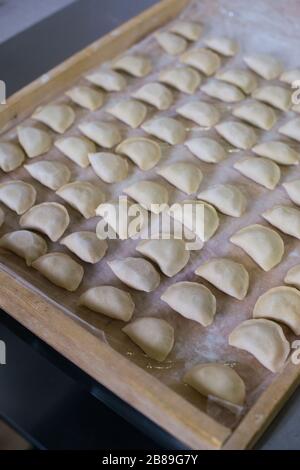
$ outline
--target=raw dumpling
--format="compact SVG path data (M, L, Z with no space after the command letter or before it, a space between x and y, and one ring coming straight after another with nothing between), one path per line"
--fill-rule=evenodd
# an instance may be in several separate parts
M69 181L71 176L71 172L66 165L62 163L57 161L53 161L41 160L41 161L29 164L24 166L24 167L32 177L38 181L45 186L53 190L57 190L58 189Z
M82 260L88 263L94 264L100 261L104 256L107 250L108 246L106 241L98 239L98 238L94 232L84 231L72 233L63 238L60 243L68 248L72 252Z
M250 71L242 69L230 69L218 72L216 76L218 79L226 82L236 86L242 90L246 94L250 94L257 86L257 81L255 76Z
M185 242L181 239L156 239L142 240L138 245L136 249L138 252L147 257L156 263L164 274L169 277L173 277L187 265L190 257L190 252L186 248Z
M208 189L200 192L197 197L202 200L211 204L217 208L221 212L227 215L234 217L240 217L245 211L247 203L246 197L243 194L236 186L228 184L220 184L208 188Z
M174 34L171 32L160 32L155 34L155 37L159 45L163 48L165 52L172 55L176 55L181 53L184 52L187 47L187 41L183 38Z
M135 306L131 296L129 293L116 287L104 285L91 288L81 295L79 301L79 305L86 307L91 310L117 320L128 321L131 319Z
M74 181L63 186L55 193L62 198L83 215L87 219L95 216L97 206L105 201L105 196L101 189L91 183L87 181Z
M71 127L75 120L75 113L73 109L69 106L65 104L51 104L39 108L35 111L32 117L36 120L41 122L45 124L53 130L61 134Z
M72 136L59 139L55 142L55 146L66 156L82 168L86 168L89 164L88 154L96 152L96 147L94 143L90 140L84 137L77 137Z
M103 93L92 88L87 86L76 86L65 93L75 103L91 111L94 111L99 108L103 105L104 98Z
M203 73L208 76L213 75L217 71L221 64L220 57L215 53L207 49L203 48L189 50L181 56L181 62L191 66L197 69Z
M116 118L133 128L137 128L143 122L146 117L147 113L147 109L145 105L136 100L131 99L127 99L120 102L118 102L105 111L107 112Z
M40 257L32 263L32 267L37 270L51 282L57 286L72 292L78 288L82 280L84 273L82 266L73 260L69 255L58 252L51 252L53 253L46 254Z
M159 144L152 140L142 137L133 137L125 140L118 145L115 152L123 154L130 158L141 170L146 171L152 169L158 162L161 158L161 150Z
M269 142L264 142L253 147L252 150L257 155L268 158L274 161L279 164L284 165L297 165L299 162L299 154L291 147L287 143L278 141L267 141Z
M186 131L182 123L173 118L167 117L160 117L147 121L141 126L144 131L172 145L181 144L185 139L186 135Z
M235 347L246 351L253 355L263 366L275 373L282 369L288 356L290 351L290 347L281 327L273 321L261 319L251 319L243 322L234 329L229 336L229 344Z
M270 55L262 54L253 54L255 55L248 56L244 58L244 61L247 65L252 70L265 79L268 80L276 79L283 71L281 63L276 59Z
M233 56L238 52L238 45L236 41L230 38L226 37L213 37L209 38L204 41L206 46L210 49L214 50L214 51L219 53L224 56L228 57Z
M53 242L57 241L62 236L69 224L70 220L69 215L66 209L63 205L53 202L46 202L32 207L32 208L21 217L19 226L36 230L46 234Z
M154 82L152 82L144 85L135 92L132 96L135 98L145 102L153 106L159 110L164 110L169 109L173 102L173 96L170 90L162 84Z
M242 406L245 400L245 384L241 378L233 368L227 365L216 363L203 363L195 366L186 373L184 377L184 382L186 383L196 390L202 395L208 397L215 397L221 400L232 404Z
M243 265L227 258L216 258L208 261L201 265L196 269L195 273L209 282L214 286L223 292L239 300L243 300L247 294L249 285L249 274Z
M292 111L297 112L295 113L300 113L300 104L298 103L299 104L294 104L292 107Z
M112 270L115 275L124 283L129 286L135 289L146 292L151 292L159 286L160 282L160 276L159 274L150 262L142 258L138 258L128 257L129 258L118 259L107 263Z
M238 171L245 176L250 179L270 190L274 189L278 183L280 179L281 174L280 169L277 164L270 160L262 157L249 157L237 162L232 166Z
M289 284L293 285L299 289L300 289L300 264L298 264L289 269L284 279L285 284Z
M222 146L218 142L214 140L209 138L204 137L202 138L194 138L186 141L184 145L198 158L203 161L209 163L217 163L221 161L226 158L226 152Z
M173 284L162 294L161 299L169 305L174 310L186 318L197 322L206 327L212 324L216 311L216 298L207 287L195 282L180 282Z
M19 126L17 130L18 134L19 143L23 148L29 158L33 158L43 154L49 151L52 145L52 139L50 135L44 130L32 127L23 127Z
M164 210L169 198L168 192L166 188L160 184L152 181L142 180L132 184L131 186L123 190L123 192L139 203L143 207L148 210L157 214Z
M271 105L276 108L282 111L286 111L290 108L292 103L291 100L291 91L287 89L280 86L276 86L263 86L256 89L252 94L253 98Z
M36 198L36 192L35 188L31 185L22 181L16 180L12 180L0 184L0 201L4 204L10 209L15 212L19 215L22 214L32 207L35 202Z
M202 25L198 23L190 21L178 20L180 21L176 21L173 25L171 25L170 31L183 37L190 41L195 41L199 39L202 33Z
M244 103L235 108L232 113L234 116L239 118L255 126L264 130L269 130L276 124L277 120L276 114L272 108L264 104L254 100L249 102Z
M32 232L25 230L20 230L8 233L1 237L0 242L0 247L11 252L24 259L25 259L27 266L29 266L38 258L43 255L47 252L47 244L44 239L40 236Z
M203 85L201 89L206 94L211 97L216 98L222 101L230 103L237 102L243 100L245 97L241 90L234 85L217 80L211 80Z
M150 73L152 68L151 63L148 58L142 56L136 55L126 55L117 59L113 64L113 69L118 70L122 70L135 77L143 77Z
M216 127L217 132L226 140L235 147L246 150L252 148L256 144L257 140L257 136L253 128L249 126L239 122L233 121L228 121L218 124Z
M257 224L250 225L243 228L234 234L230 239L231 242L242 249L265 271L268 271L280 263L284 253L284 244L282 239L277 232L267 227Z
M278 132L299 142L300 142L300 118L296 118L287 122L286 124L279 128Z
M112 153L104 152L100 152L98 153L90 153L89 158L91 165L97 176L107 183L113 183L118 182L123 180L127 177L128 173L128 165L127 161L123 158L119 156Z
M200 169L195 165L191 163L183 162L177 162L161 168L157 170L157 173L164 178L170 183L176 187L180 190L188 194L195 193L198 189L203 178L203 175Z
M300 80L300 69L291 69L293 70L289 70L282 73L280 77L280 80L291 85L292 85L294 81Z
M276 205L263 213L261 216L271 224L283 232L296 238L300 239L300 210L293 207L281 205Z
M143 350L148 357L157 361L162 362L164 361L172 349L174 344L174 330L172 326L164 320L152 317L143 317L145 318L140 318L129 324L121 330L126 334L126 335Z
M116 126L111 123L105 122L95 121L93 122L84 122L78 126L78 127L82 133L100 146L106 148L111 148L116 145L121 141L121 135L119 131Z
M180 115L184 117L193 121L200 126L209 127L213 126L219 122L221 116L219 111L216 106L209 103L198 101L191 101L178 108L177 108L176 112Z
M296 335L300 335L300 291L294 288L286 286L281 286L272 288L259 297L254 307L253 314L253 318L265 318L277 321L286 324Z
M16 144L9 142L0 142L0 169L5 172L10 172L21 166L25 158L25 155L21 148Z
M300 205L300 179L292 181L285 183L283 183L283 186L287 192L287 193L290 198L295 204Z
M107 91L112 92L117 91L121 91L125 89L127 85L126 79L122 75L117 72L110 70L98 70L93 72L86 76L87 80L96 85Z
M165 83L182 92L190 94L194 94L201 82L201 76L197 71L190 67L177 67L179 68L167 69L162 71L159 76L159 81Z

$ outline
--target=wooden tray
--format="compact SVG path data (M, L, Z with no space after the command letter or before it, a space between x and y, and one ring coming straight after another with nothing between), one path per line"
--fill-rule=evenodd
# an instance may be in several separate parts
M233 432L198 409L146 372L128 360L96 337L92 333L38 293L30 289L8 273L0 271L0 307L39 337L125 401L152 420L190 448L197 449L244 449L253 445L294 390L300 381L299 368L289 363L260 397ZM0 107L0 129L5 130L31 112L46 97L51 98L82 74L92 67L113 57L128 48L149 33L173 18L187 5L188 0L163 0L158 4L144 12L73 56L47 74L47 80L38 79L8 99L7 105Z

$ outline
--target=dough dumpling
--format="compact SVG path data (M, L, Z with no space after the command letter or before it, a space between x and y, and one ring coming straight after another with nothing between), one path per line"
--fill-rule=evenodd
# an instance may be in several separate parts
M195 282L180 282L173 284L162 294L161 299L169 305L174 310L186 318L197 322L206 327L212 324L216 311L216 298L207 287Z
M184 52L187 47L187 41L183 38L174 34L171 32L160 32L155 34L155 37L159 45L163 48L165 52L172 55L176 55L181 53Z
M52 143L52 139L48 132L34 127L23 127L19 126L17 130L18 134L19 143L23 148L29 158L33 158L43 154L47 152L51 149Z
M280 169L277 164L270 160L262 157L248 157L248 158L238 161L232 166L246 177L252 180L268 189L273 190L277 185L280 179L281 174Z
M148 210L157 214L166 209L165 208L164 205L168 204L169 197L167 189L162 185L156 182L144 180L142 180L134 183L129 187L123 190L123 192L139 203L143 207Z
M82 168L88 167L90 162L87 154L96 152L96 147L94 143L90 140L84 137L79 137L71 136L59 139L55 142L55 146L66 156Z
M214 140L209 138L204 137L202 138L194 138L187 141L184 144L192 153L194 155L201 160L208 163L217 163L225 159L227 155L225 149L218 142Z
M87 75L86 78L87 80L96 85L109 92L122 91L126 88L127 84L125 77L119 73L112 70L97 70Z
M172 145L180 144L184 141L186 136L186 132L185 128L182 123L173 118L167 117L159 117L151 120L147 121L141 126L144 131Z
M19 226L36 230L46 234L53 242L57 241L62 236L69 224L70 220L69 215L66 209L63 205L53 202L47 202L34 206L21 217Z
M123 290L112 286L104 285L91 288L81 295L79 301L79 305L86 307L94 312L102 314L113 319L124 321L129 321L132 317L135 305L130 294Z
M166 166L165 166L157 170L157 173L164 178L170 183L179 189L187 194L191 194L196 192L200 185L203 178L203 175L200 169L195 165L191 163L183 162L177 162Z
M242 216L245 211L247 203L246 197L243 194L236 186L229 184L220 184L208 188L208 189L200 192L197 197L199 199L209 203L216 207L219 211L227 215L234 217L238 217Z
M288 326L296 335L300 335L300 291L293 287L283 286L272 288L259 297L254 307L253 314L253 318L264 318L274 320L282 323Z
M158 162L161 158L161 150L159 144L152 140L142 137L134 137L126 139L117 146L116 151L118 153L124 154L134 162L141 170L146 171L152 169Z
M203 28L201 24L195 22L182 20L178 20L180 21L176 21L170 28L170 31L183 37L190 41L195 41L199 39L202 33Z
M280 77L280 80L291 85L294 81L300 80L300 70L299 68L297 69L293 69L283 72Z
M245 150L250 149L256 144L258 138L256 133L253 128L245 124L235 121L226 121L217 125L216 128L217 132L228 142L235 147Z
M22 164L25 159L25 155L21 148L16 144L9 142L0 142L0 169L5 172L9 172L14 170L22 165Z
M118 70L124 71L129 74L135 77L143 77L147 75L151 72L152 68L150 60L146 57L138 55L126 55L121 57L114 61L112 68Z
M170 90L165 86L159 83L153 82L144 85L135 92L132 96L135 98L145 102L153 106L159 110L164 110L169 109L173 102L173 96Z
M224 56L228 57L233 56L238 52L238 45L236 41L231 38L225 37L212 37L205 40L205 44L208 48L213 50Z
M291 91L287 89L280 86L276 86L272 85L273 86L263 86L256 89L252 94L253 98L266 103L282 111L288 111L292 104L291 97Z
M107 183L113 183L121 181L125 179L128 175L128 164L126 160L118 155L112 153L104 152L97 153L93 153L89 154L89 158L91 165L97 176Z
M297 165L299 162L299 157L300 157L299 153L292 148L287 143L278 141L268 141L257 145L251 149L256 154L260 156L268 158L281 165Z
M235 405L242 406L245 400L246 391L244 382L234 369L230 366L218 363L203 363L195 366L186 373L183 380L202 395L206 397L215 397L221 400Z
M242 90L246 94L250 94L257 86L257 82L256 78L253 73L247 70L243 69L229 69L227 70L218 72L216 76L218 79L226 82L236 86Z
M78 211L87 219L95 216L97 206L105 201L105 196L101 189L93 184L87 181L74 181L63 186L55 193L69 203L72 207Z
M229 344L235 347L246 351L251 354L265 367L275 373L281 370L285 363L290 351L289 343L286 339L282 329L279 325L272 321L263 319L251 319L243 322L234 329L229 336Z
M281 127L279 128L278 132L299 142L300 142L300 118L296 118L289 121Z
M174 330L172 326L164 320L162 319L151 317L143 317L145 318L140 318L125 326L122 330L129 338L143 350L148 357L157 361L162 362L165 360L172 349L174 344Z
M156 239L142 240L135 249L140 253L156 263L164 274L169 277L173 277L187 265L190 257L190 252L186 248L185 242L180 239L174 239Z
M118 102L105 111L107 112L124 123L133 128L139 127L145 119L147 114L147 109L145 105L136 100L131 99L128 99Z
M300 264L298 264L289 269L284 279L284 282L287 284L293 285L294 286L298 288L296 289L300 289Z
M264 104L254 100L249 102L244 103L235 108L232 113L234 116L239 118L261 129L265 130L269 130L276 124L277 120L276 114L272 108Z
M278 233L267 227L257 224L250 225L243 228L234 234L230 239L233 244L243 249L264 271L268 271L280 263L284 253L284 244L282 239Z
M29 164L24 166L24 167L32 177L38 181L43 185L53 190L57 190L58 189L65 184L69 182L71 175L69 168L64 164L58 161L53 161L41 160L41 161Z
M269 223L285 233L296 238L300 239L300 210L293 207L282 205L276 205L263 213L262 217L269 222Z
M178 67L176 68L170 68L162 71L159 76L159 81L169 85L179 91L189 94L194 94L196 90L199 86L201 82L201 76L197 71L190 67Z
M79 232L75 232L68 235L61 240L60 244L65 246L79 258L84 261L88 263L94 264L100 261L104 256L107 250L108 246L106 241L98 239L94 232L84 231Z
M0 184L0 201L4 204L10 209L15 212L19 215L24 213L34 205L36 198L37 194L35 188L31 185L22 181L16 180L12 180Z
M63 133L71 127L75 120L75 113L73 109L69 105L63 104L51 104L39 108L35 111L32 117L36 120L42 122L54 131L61 134Z
M223 292L239 300L243 300L247 294L249 285L249 274L243 265L227 258L214 258L202 264L196 269L195 274L201 277Z
M186 64L195 68L201 72L208 76L213 75L219 68L221 64L220 57L215 53L207 49L203 48L189 50L182 55L180 59L182 63Z
M298 180L290 181L288 182L283 184L283 186L285 189L287 193L290 198L295 204L300 205L300 179L296 179Z
M103 93L92 88L88 86L75 86L75 87L66 92L66 94L72 101L80 106L89 110L94 111L99 108L103 105L104 98Z
M87 137L93 141L101 147L107 148L111 148L118 144L121 140L121 135L118 129L114 124L106 122L94 121L92 122L84 122L78 126L79 130Z
M51 282L57 286L72 292L78 288L82 280L84 273L83 267L72 259L69 255L59 252L51 252L53 253L46 254L40 257L32 263L32 267L37 270Z
M160 282L160 276L159 274L150 262L142 258L137 258L129 257L127 258L117 259L107 263L115 275L125 284L135 289L146 292L152 292L159 286Z
M43 255L47 253L47 244L44 239L40 236L32 232L25 230L19 230L13 232L7 233L1 237L0 242L0 248L2 248L13 253L22 258L26 261L27 266L29 266L38 258Z
M200 126L209 127L213 126L219 122L221 116L219 111L217 107L209 103L198 101L191 101L176 109L176 112L180 115L184 117L193 121Z
M281 63L275 58L269 55L265 54L254 54L244 58L244 62L245 62L247 66L263 78L267 80L272 80L278 78L283 71Z
M209 81L202 86L201 90L209 96L220 100L225 102L232 103L240 101L244 99L245 97L241 90L234 85L218 80L214 79Z

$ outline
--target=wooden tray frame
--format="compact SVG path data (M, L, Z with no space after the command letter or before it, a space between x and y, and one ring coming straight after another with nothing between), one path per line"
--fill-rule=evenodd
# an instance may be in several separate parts
M251 447L263 432L300 382L300 368L290 363L285 368L262 395L233 432L198 409L140 368L102 342L84 327L53 304L6 272L0 270L0 307L27 328L95 379L168 432L188 447L194 449L243 449ZM122 25L65 61L9 98L6 105L0 106L0 129L7 129L26 116L47 97L49 99L74 81L82 74L92 67L111 58L127 49L146 35L173 18L188 4L189 0L164 0Z

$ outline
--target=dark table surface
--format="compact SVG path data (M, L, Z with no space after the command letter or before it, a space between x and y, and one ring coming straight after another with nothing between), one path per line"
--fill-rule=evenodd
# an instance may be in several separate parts
M0 339L6 343L7 365L0 365L0 415L8 422L30 440L35 447L53 449L111 449L122 448L161 449L179 449L182 445L131 408L13 320L5 313L0 311ZM79 0L9 40L0 46L0 78L6 82L8 96L82 48L138 13L156 2L152 0ZM298 390L294 395L257 445L258 449L300 449L300 394Z

